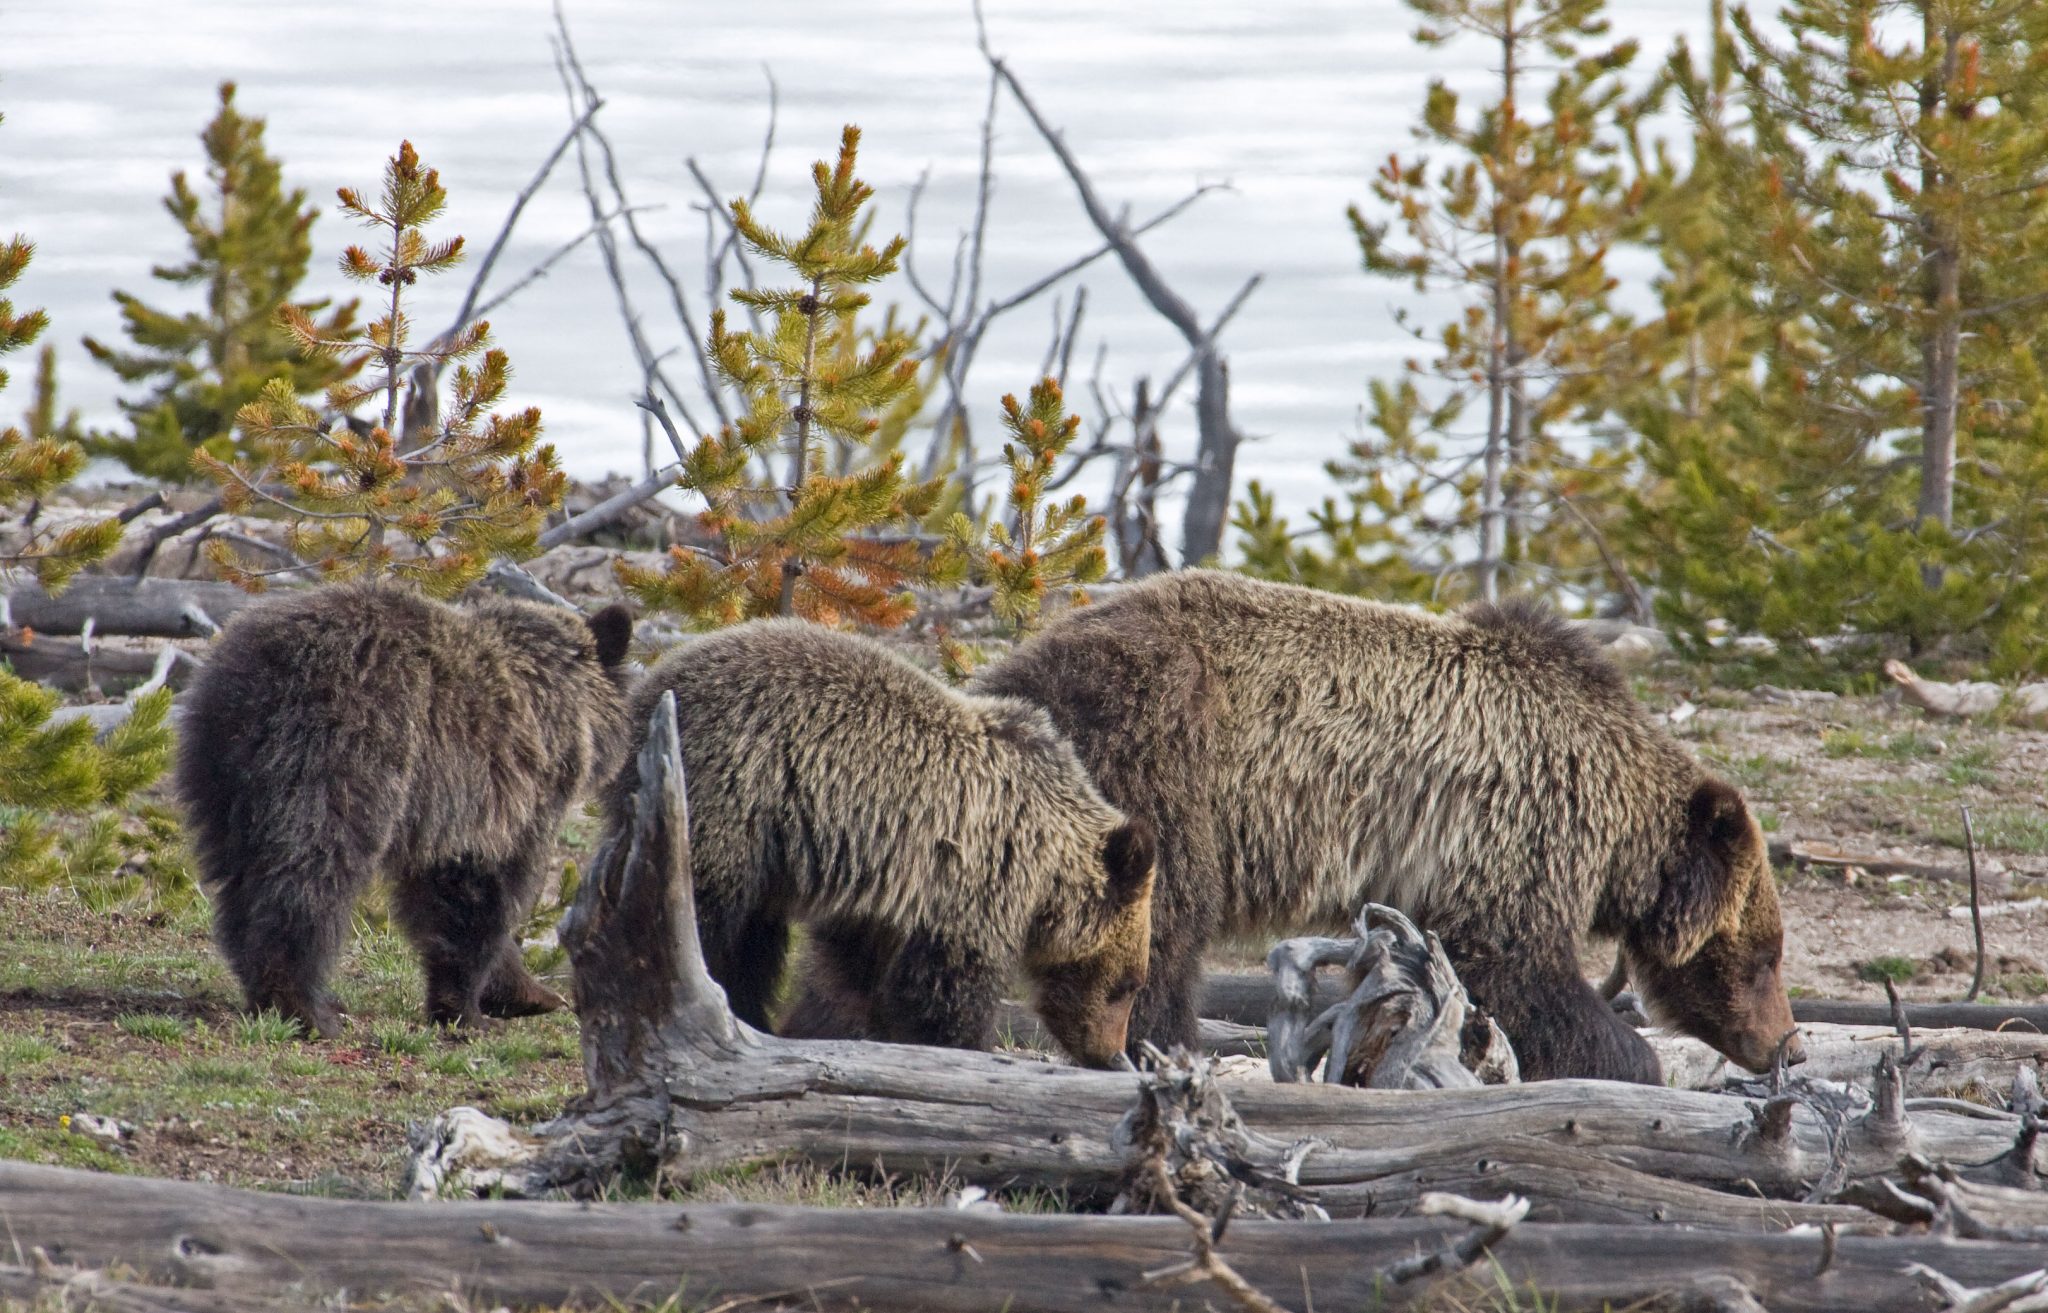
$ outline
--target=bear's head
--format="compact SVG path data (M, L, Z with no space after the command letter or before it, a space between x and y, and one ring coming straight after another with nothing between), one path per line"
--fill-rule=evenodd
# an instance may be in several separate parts
M1079 1062L1092 1067L1113 1067L1125 1050L1132 1005L1149 969L1155 843L1152 829L1144 820L1132 818L1109 832L1100 857L1107 874L1094 903L1078 920L1080 932L1065 950L1032 953L1025 964L1034 984L1037 1010L1056 1041Z
M1769 1070L1782 1042L1789 1064L1805 1060L1781 974L1783 930L1777 889L1762 832L1735 788L1710 777L1698 783L1688 801L1682 837L1659 871L1659 885L1645 914L1623 931L1623 944L1632 976L1653 1019L1707 1041L1735 1062L1754 1071Z

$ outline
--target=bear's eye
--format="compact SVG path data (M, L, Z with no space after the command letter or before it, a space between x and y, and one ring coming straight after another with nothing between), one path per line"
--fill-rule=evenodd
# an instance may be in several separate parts
M1109 991L1108 997L1110 1002L1119 1003L1135 995L1142 983L1136 976L1126 976L1118 981L1116 985Z

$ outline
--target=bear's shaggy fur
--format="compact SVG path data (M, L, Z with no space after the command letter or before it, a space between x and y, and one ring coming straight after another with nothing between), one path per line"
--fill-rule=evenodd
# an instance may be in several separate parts
M216 644L200 677L185 695L175 779L213 912L216 941L241 981L251 1010L272 1008L331 1038L342 1024L325 986L358 898L379 871L392 882L394 916L423 958L429 1020L467 1025L559 1008L562 1000L530 976L512 936L539 891L550 844L573 797L612 768L625 739L623 662L632 629L629 615L616 606L586 620L566 610L497 598L459 609L381 584L345 584L267 599L238 613Z
M679 645L656 664L634 697L633 724L641 727L664 691L675 693L689 810L698 928L708 967L741 1019L764 1029L787 954L791 922L807 923L815 949L835 978L834 1001L846 1026L886 1040L986 1048L1004 986L1018 966L1031 978L1047 1028L1077 1059L1099 1065L1114 1061L1125 1045L1130 1003L1147 970L1153 859L1151 832L1105 803L1042 709L1020 701L962 695L873 641L798 621L762 620ZM634 757L609 793L616 827L638 778Z
M1161 849L1151 975L1135 1006L1131 1035L1161 1044L1194 1041L1202 952L1216 934L1297 932L1346 924L1367 898L1397 906L1439 934L1475 1000L1503 1023L1529 1076L1658 1080L1655 1054L1584 982L1575 949L1584 930L1618 937L1651 1011L1757 1069L1794 1028L1779 972L1782 936L1778 899L1761 834L1735 790L1710 776L1639 709L1615 669L1572 628L1538 606L1474 606L1450 618L1207 570L1161 575L1065 615L972 681L974 692L1022 698L1047 708L1110 801L1156 825Z

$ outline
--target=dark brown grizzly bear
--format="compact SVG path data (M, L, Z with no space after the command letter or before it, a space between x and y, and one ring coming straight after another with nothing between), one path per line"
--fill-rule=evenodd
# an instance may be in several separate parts
M199 678L185 695L175 779L213 911L215 939L241 981L250 1010L272 1008L329 1038L342 1024L325 986L358 898L379 871L392 882L394 915L424 961L429 1020L463 1025L551 1010L563 1001L529 974L512 935L539 891L549 846L573 797L611 768L625 740L625 656L632 624L623 608L611 607L586 620L571 611L498 598L458 609L387 585L343 584L267 599L238 612L215 645Z
M1125 1047L1130 1006L1147 968L1153 864L1151 831L1106 804L1044 712L1026 702L960 694L874 641L798 621L761 621L683 643L655 664L633 699L633 725L642 727L663 692L674 691L688 800L698 927L707 965L741 1019L765 1030L795 921L805 924L835 979L835 1000L852 1028L881 1039L957 1047L988 1047L997 1004L1017 967L1031 979L1046 1027L1077 1060L1098 1066L1114 1062ZM638 775L631 753L610 795L615 827Z
M1065 615L972 680L973 692L1022 698L1047 708L1110 802L1156 825L1160 844L1151 975L1134 1008L1132 1036L1162 1044L1194 1041L1203 950L1216 934L1296 932L1344 925L1367 898L1396 906L1439 934L1475 1000L1500 1020L1529 1076L1660 1080L1653 1051L1583 980L1574 944L1582 930L1618 937L1652 1015L1708 1041L1745 1067L1763 1068L1794 1025L1780 976L1781 912L1763 838L1741 799L1643 715L1615 669L1577 631L1538 606L1476 606L1448 618L1215 571L1183 571L1150 579Z

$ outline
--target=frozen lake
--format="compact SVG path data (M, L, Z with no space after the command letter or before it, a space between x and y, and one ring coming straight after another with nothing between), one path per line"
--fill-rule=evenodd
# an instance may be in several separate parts
M1471 41L1428 52L1412 44L1413 14L1392 0L1189 0L1105 5L1093 0L987 0L990 38L1074 148L1106 200L1146 217L1204 182L1229 182L1144 245L1205 320L1255 271L1266 280L1226 333L1237 420L1255 438L1238 465L1299 507L1327 490L1320 466L1354 432L1367 378L1395 372L1410 348L1390 318L1409 290L1362 274L1344 212L1389 151L1405 151L1427 82L1483 83L1489 52ZM179 234L159 205L171 170L199 168L198 135L224 77L238 81L240 109L264 117L289 181L326 207L337 185L375 186L383 160L408 136L454 194L448 223L480 255L509 204L569 121L550 53L551 11L541 0L280 4L273 0L16 0L0 13L0 185L5 229L33 236L40 253L14 298L51 311L66 401L95 422L114 421L115 380L90 362L78 338L117 336L114 287L173 304L173 290L148 278L149 266L180 257ZM971 216L986 76L966 0L885 0L855 8L818 0L568 0L566 14L586 68L608 102L599 119L614 141L644 227L687 281L702 320L703 197L682 166L693 155L728 196L750 184L767 113L765 67L781 87L778 139L759 213L782 228L802 225L812 160L832 154L843 122L863 126L862 174L878 188L878 234L900 231L911 184L929 170L915 253L927 283L943 287L957 234ZM594 246L587 244L491 318L516 370L511 400L543 408L547 433L577 475L639 469L638 371ZM1005 295L1097 242L1059 166L1018 109L999 104L986 289ZM1135 296L1119 267L1104 261L1082 276L1090 291L1076 371L1107 341L1105 380L1122 397L1139 374L1166 375L1185 354L1179 337ZM972 382L986 435L996 399L1033 381L1050 332L1051 297L1014 314L985 344ZM528 209L499 268L508 281L589 224L572 158ZM1612 6L1617 33L1642 39L1646 69L1679 33L1703 29L1706 0L1633 0ZM637 262L632 292L658 350L681 340L665 292ZM310 293L343 292L333 261L355 232L330 216L319 221ZM420 324L438 327L454 309L469 275L461 270L429 285L416 304ZM1186 396L1164 432L1170 451L1193 446ZM8 409L26 406L26 368L18 361ZM909 287L887 286L877 296L916 309ZM842 34L829 25L857 12L868 27Z

